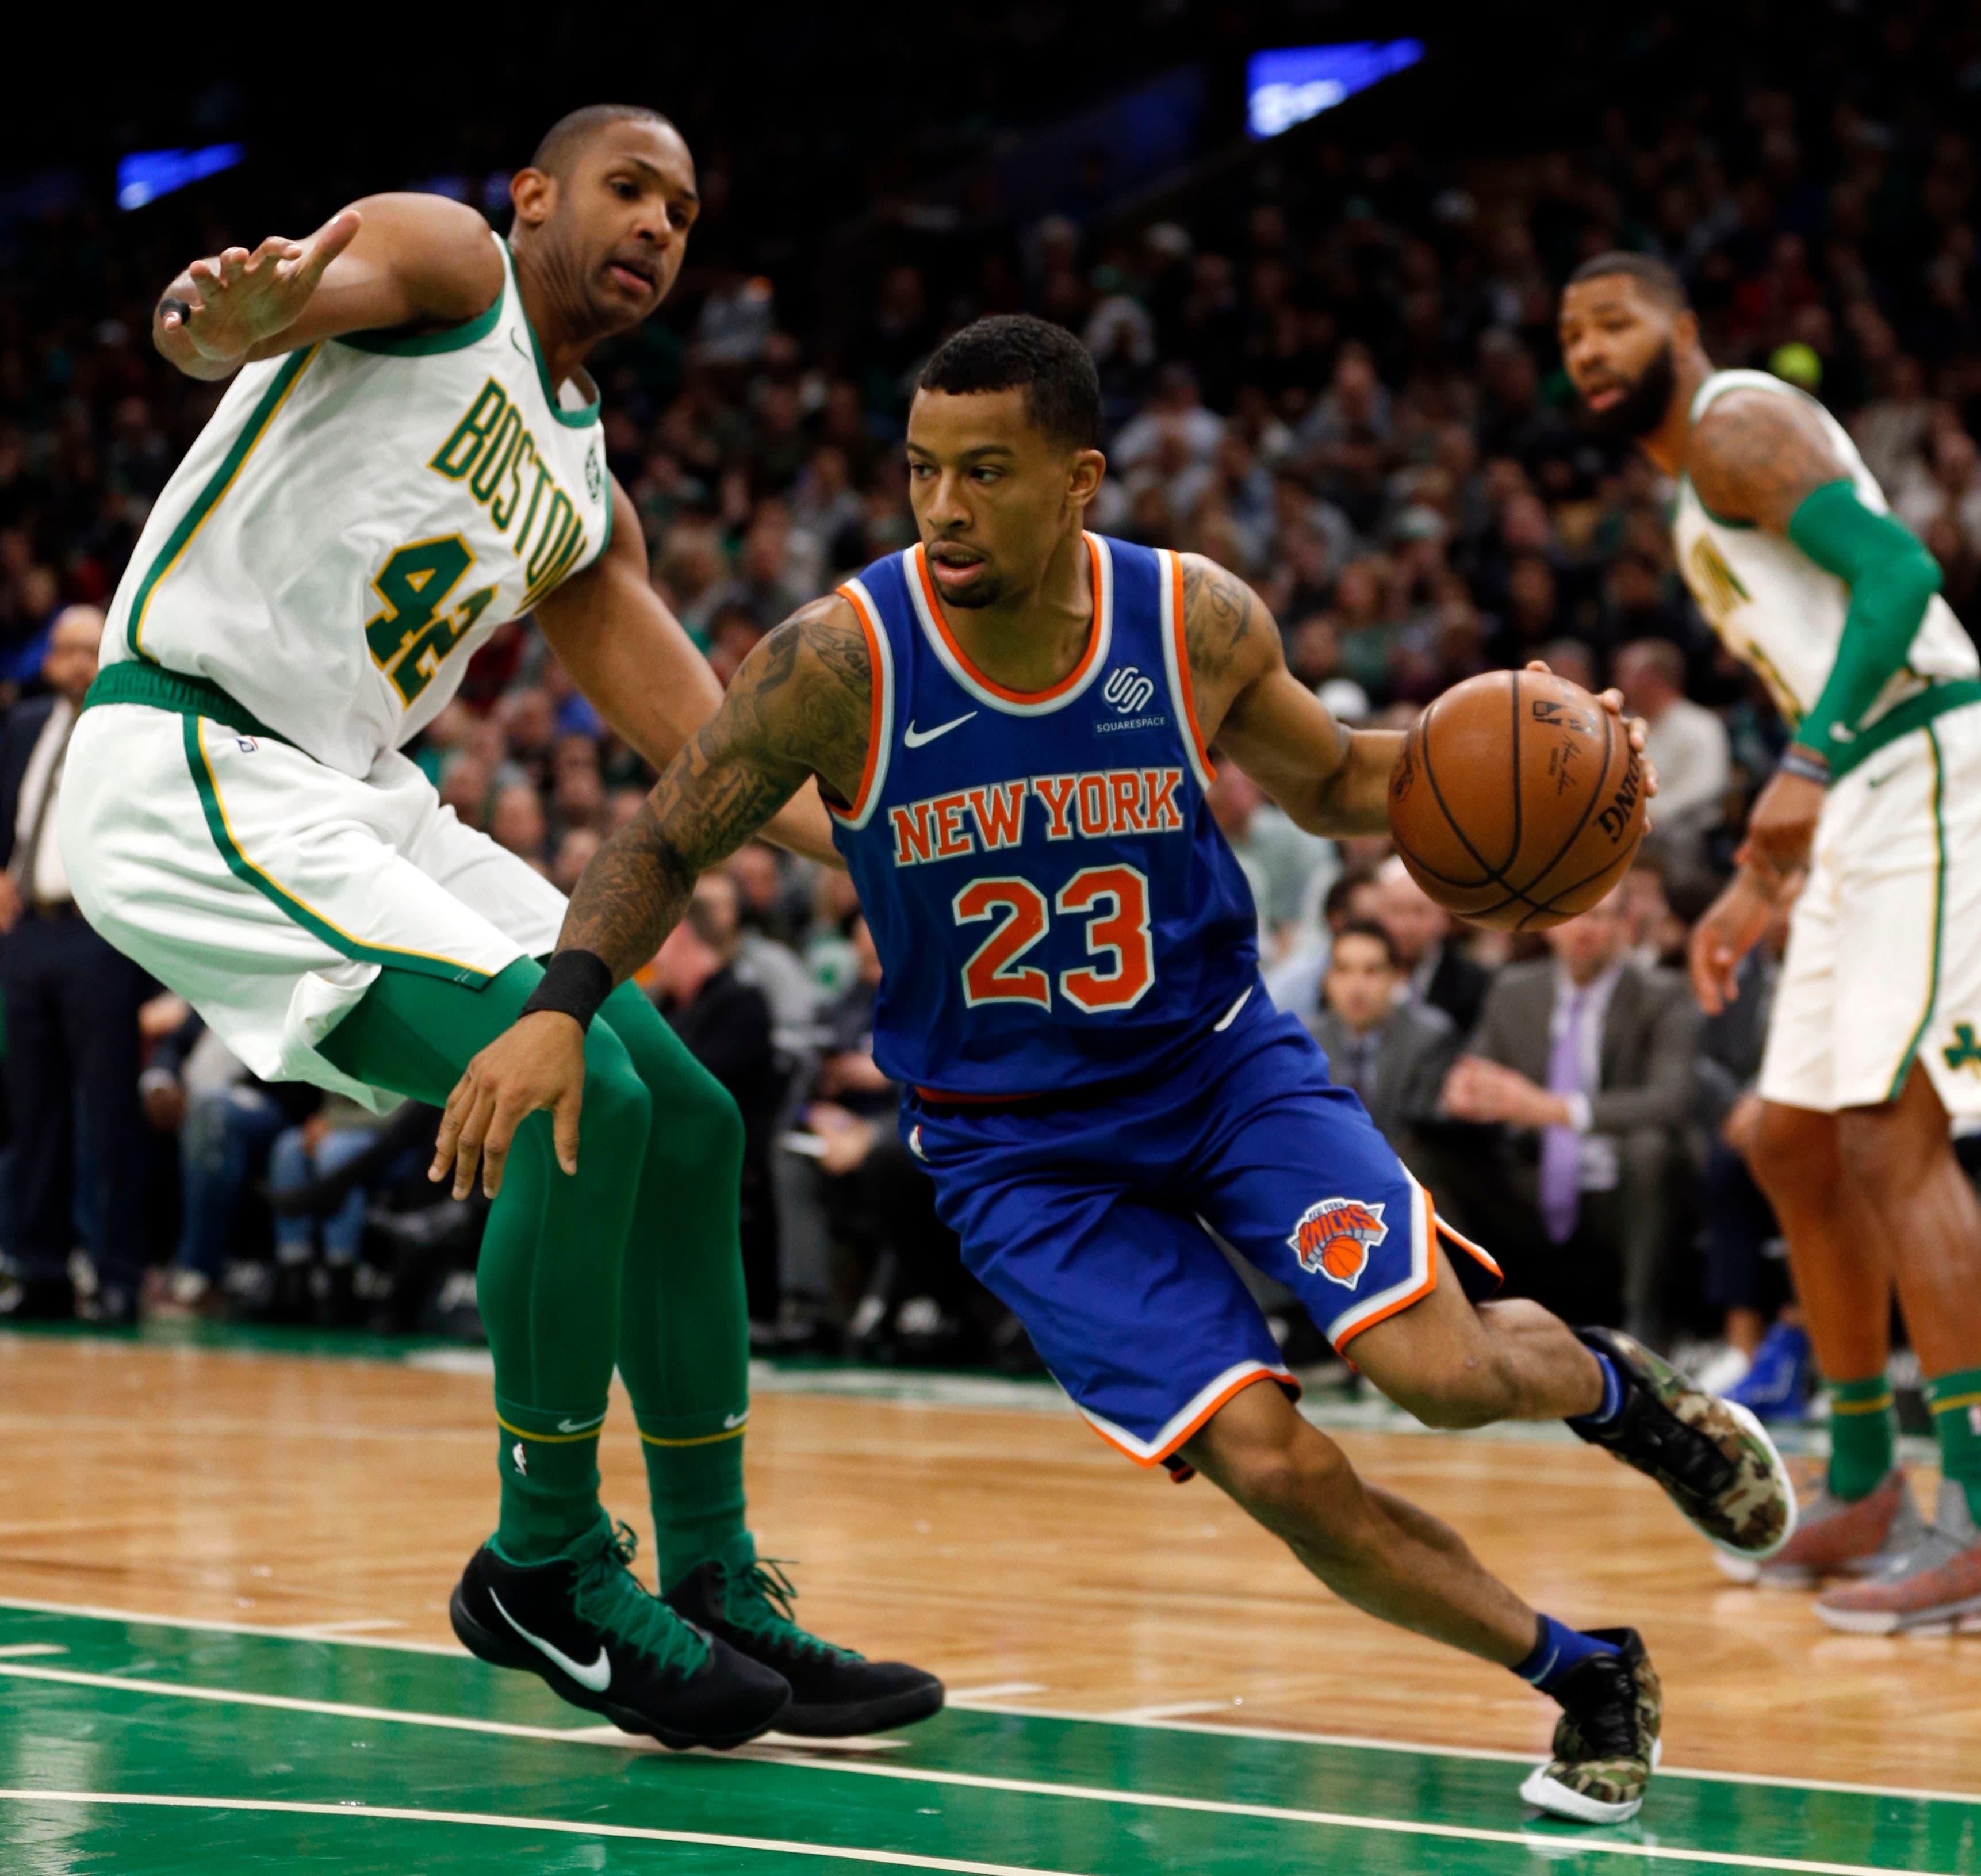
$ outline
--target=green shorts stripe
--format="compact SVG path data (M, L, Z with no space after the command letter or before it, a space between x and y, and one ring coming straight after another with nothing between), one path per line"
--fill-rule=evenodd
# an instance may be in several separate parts
M266 898L292 921L346 958L436 977L478 988L490 981L490 975L454 961L418 951L366 943L330 921L275 881L245 855L233 834L218 792L216 778L201 738L201 725L208 719L188 714L181 718L186 759L211 838L235 875Z

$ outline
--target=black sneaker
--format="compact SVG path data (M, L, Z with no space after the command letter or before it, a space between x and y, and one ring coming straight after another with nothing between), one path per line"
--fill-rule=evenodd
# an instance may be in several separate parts
M1771 1556L1787 1542L1796 1526L1796 1500L1786 1468L1770 1437L1752 1413L1738 1404L1707 1393L1626 1335L1598 1328L1576 1331L1583 1342L1610 1358L1623 1385L1625 1398L1614 1419L1599 1428L1573 1419L1567 1423L1580 1438L1602 1446L1659 1484L1689 1521L1713 1544L1731 1555L1757 1561Z
M652 1736L674 1750L701 1745L724 1750L753 1738L777 1723L791 1701L791 1688L781 1676L681 1619L668 1604L651 1594L631 1572L635 1541L630 1530L602 1518L598 1526L564 1554L545 1564L512 1564L486 1544L471 1560L449 1602L454 1633L473 1654L494 1664L538 1673L566 1701L604 1714L624 1731Z
M1640 1637L1633 1629L1588 1631L1594 1638L1613 1644L1618 1652L1592 1657L1563 1677L1553 1694L1564 1711L1555 1731L1551 1761L1531 1774L1520 1788L1523 1799L1552 1815L1582 1823L1613 1824L1636 1815L1659 1757L1662 1688Z
M743 1654L775 1671L791 1684L793 1704L777 1724L784 1733L820 1738L846 1737L906 1725L934 1715L944 1704L944 1689L937 1677L904 1663L868 1661L856 1652L826 1642L798 1626L792 1618L793 1587L774 1562L758 1562L751 1534L744 1531L716 1557L698 1565L666 1592L666 1600L681 1615Z

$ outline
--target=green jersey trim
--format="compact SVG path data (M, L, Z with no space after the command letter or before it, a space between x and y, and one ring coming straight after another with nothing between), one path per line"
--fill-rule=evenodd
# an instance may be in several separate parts
M1888 1090L1886 1101L1896 1100L1899 1095L1921 1043L1931 1022L1939 999L1946 913L1946 845L1943 806L1944 765L1936 735L1929 726L1926 730L1934 766L1933 803L1936 848L1935 899L1929 981L1922 1015L1907 1043Z
M496 327L508 288L506 270L504 285L485 312L468 320L431 331L397 335L390 332L357 332L339 335L334 342L368 353L395 356L428 356L463 349L484 338Z
M1981 679L1962 678L1935 681L1926 689L1903 699L1859 731L1846 745L1833 745L1830 763L1833 782L1898 738L1926 726L1950 711L1981 705Z
M600 402L597 396L579 410L568 410L562 405L548 373L541 344L522 302L518 286L518 298L524 324L530 338L534 364L546 403L555 419L567 428L584 428L598 423L600 417ZM513 254L505 239L501 245L506 268L511 283L514 281Z
M144 614L159 583L185 553L195 536L234 482L246 460L321 347L319 344L292 354L269 385L228 452L156 556L134 597L126 631L127 644L134 657L146 658L141 638Z
M233 833L200 732L204 718L194 713L182 715L184 746L188 768L200 800L210 835L231 873L270 901L289 918L341 955L354 960L402 969L480 989L491 981L491 975L455 961L424 953L366 943L335 925L285 888L247 856Z

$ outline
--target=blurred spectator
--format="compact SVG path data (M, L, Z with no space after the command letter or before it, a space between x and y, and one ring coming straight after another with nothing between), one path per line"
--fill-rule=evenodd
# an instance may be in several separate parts
M1269 961L1286 954L1317 925L1320 901L1337 871L1333 842L1300 829L1235 764L1221 763L1208 791L1209 807L1251 885L1260 919L1262 947Z
M1720 816L1732 775L1726 726L1715 713L1684 696L1685 660L1678 647L1667 641L1650 638L1625 645L1616 657L1614 675L1630 710L1645 719L1647 727L1646 755L1656 771L1659 789L1655 811L1661 836L1695 838Z
M1673 973L1648 971L1628 958L1623 911L1614 898L1547 932L1552 959L1509 966L1493 982L1467 1055L1453 1068L1445 1088L1445 1107L1461 1121L1503 1124L1519 1141L1501 1227L1488 1241L1515 1288L1543 1301L1569 1321L1620 1321L1632 1333L1654 1341L1662 1330L1663 1282L1677 1221L1674 1192L1683 1162L1684 1131L1694 1112L1700 1014L1683 981Z
M1355 1091L1379 1129L1407 1163L1417 1163L1417 1128L1437 1114L1446 1076L1457 1055L1460 1038L1450 1018L1437 1008L1402 999L1403 971L1393 941L1383 927L1372 921L1350 921L1336 932L1322 988L1323 1006L1303 1018L1328 1058L1331 1080Z
M1406 998L1443 1012L1461 1037L1469 1035L1479 1019L1490 981L1488 971L1466 955L1454 937L1456 928L1451 917L1417 885L1399 858L1386 861L1377 877L1372 911L1374 918L1388 934L1405 975Z
M51 695L13 706L0 726L0 986L5 1028L5 1081L13 1135L13 1216L9 1255L0 1283L0 1318L61 1318L75 1311L111 1325L135 1321L139 1306L144 1251L144 1157L133 1146L142 1137L138 1013L148 980L84 922L74 902L56 838L56 805L68 741L96 668L104 616L95 606L70 606L55 617L40 668ZM92 1231L91 1260L78 1289L71 1283L71 1254L78 1246L78 1178Z

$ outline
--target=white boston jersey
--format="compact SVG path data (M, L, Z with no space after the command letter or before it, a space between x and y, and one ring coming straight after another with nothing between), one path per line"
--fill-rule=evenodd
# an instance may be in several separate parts
M1793 723L1807 714L1828 681L1840 642L1849 598L1847 587L1790 541L1746 524L1718 519L1705 508L1688 478L1681 478L1674 528L1678 565L1695 598L1724 643L1765 679L1778 707ZM1973 678L1981 673L1974 645L1945 599L1936 595L1929 603L1903 668L1894 675L1865 718L1867 724L1933 680ZM1866 508L1886 512L1886 500L1846 430L1818 402L1770 373L1732 369L1713 373L1698 388L1690 411L1696 425L1718 395L1733 390L1757 390L1800 398L1816 413Z
M215 682L262 722L321 762L358 777L431 719L455 691L471 654L492 632L602 552L610 532L612 497L598 408L570 385L557 394L524 309L508 246L501 241L504 286L488 312L458 327L411 337L358 333L243 368L155 506L112 604L104 661L138 658Z

